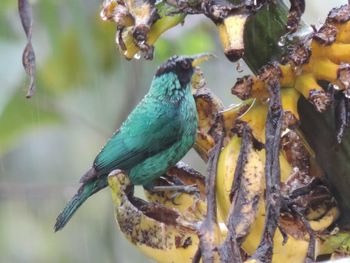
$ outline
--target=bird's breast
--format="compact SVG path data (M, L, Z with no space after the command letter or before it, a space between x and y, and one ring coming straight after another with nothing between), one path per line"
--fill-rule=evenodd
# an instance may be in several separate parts
M194 136L195 138L197 128L198 126L198 119L195 101L192 95L192 93L190 96L186 96L181 106L182 115L184 119L185 125L184 130L185 134Z

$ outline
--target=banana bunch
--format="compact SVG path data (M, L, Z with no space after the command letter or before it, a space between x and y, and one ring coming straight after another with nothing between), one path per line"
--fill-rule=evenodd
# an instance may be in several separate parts
M145 0L104 0L100 16L105 21L113 21L116 25L117 29L116 38L116 42L121 53L126 59L130 60L134 58L140 58L141 52L146 59L152 59L154 49L153 45L162 33L184 21L185 15L183 14L171 14L174 12L174 8L163 1Z
M257 249L267 220L265 210L265 167L266 151L265 124L268 119L268 115L270 95L267 84L271 76L278 76L281 87L282 125L279 156L282 204L278 221L278 227L273 237L273 249L272 262L294 262L315 261L319 255L331 255L349 254L349 233L329 231L339 216L339 211L335 200L328 188L321 170L316 163L314 153L298 129L299 117L297 106L299 98L303 96L314 105L317 111L322 112L326 110L334 98L332 92L321 87L319 83L325 81L331 84L334 90L345 98L349 96L349 68L347 63L350 59L347 49L350 42L349 34L350 26L350 11L347 5L330 12L325 24L311 35L304 38L303 42L296 45L282 64L272 63L264 67L257 76L248 76L238 79L231 92L244 101L225 109L222 103L205 85L202 72L197 68L192 81L193 93L196 103L199 120L195 149L204 161L208 161L211 150L215 145L218 126L223 125L224 142L218 159L216 181L216 200L219 229L215 229L215 235L219 235L220 244L215 244L221 261L225 262L225 248L234 240L239 249L242 261L257 262L252 256ZM116 218L121 230L127 238L147 255L159 262L188 262L193 260L200 242L200 226L206 217L207 207L204 178L182 162L175 167L171 168L166 176L157 181L158 186L175 185L197 185L199 192L191 194L172 192L144 192L149 203L134 196L130 183L124 174L118 171L111 174L109 180L116 209ZM237 24L230 14L230 19L221 21L219 26L226 35L230 22ZM134 22L125 29L130 30L131 40L137 50L141 50L135 41ZM230 46L230 39L221 41ZM149 28L148 35L152 31L153 23Z
M286 19L279 15L273 15L279 13L282 3L276 4L277 1L268 1L264 0L252 1L225 1L215 0L213 1L203 1L204 9L204 14L214 22L218 30L220 41L224 49L224 53L229 60L234 62L242 58L246 58L246 46L252 44L254 46L262 40L268 41L270 46L273 46L269 30L263 30L268 20L267 18L272 15L271 23L275 23L273 31L287 32L291 33L297 31L301 16L305 9L305 1L295 0L290 0L291 5ZM266 56L265 52L262 48L260 55Z
M248 255L252 255L259 244L265 220L264 184L265 180L264 170L265 164L265 150L255 149L252 140L248 141L248 147L242 148L247 143L236 133L221 152L218 165L216 187L218 212L221 219L230 225L230 215L235 214L234 219L236 223L234 227L235 238L242 241L242 247ZM291 130L284 134L282 141L283 146L279 156L282 186L282 195L285 200L293 200L291 206L299 206L305 212L304 216L308 221L313 231L321 232L330 226L338 217L338 210L331 194L322 182L316 182L320 185L315 188L315 182L321 176L301 138L295 131ZM300 219L293 212L285 209L279 221L279 228L274 235L274 250L272 262L304 262L307 254L310 241L309 233ZM267 109L262 110L265 105L261 103L257 106L253 105L248 111L237 117L238 124L246 123L251 129L251 134L258 140L264 141L263 132ZM249 118L243 117L249 113ZM236 179L238 173L240 178Z
M345 5L341 7L333 9L329 14L325 23L322 27L306 37L290 51L283 64L276 66L280 77L281 87L289 89L294 89L294 91L290 90L289 93L295 102L302 95L315 106L316 110L320 112L325 111L331 102L331 94L323 89L319 83L325 81L331 84L335 90L341 90L346 96L350 85L348 78L350 75L350 68L348 63L350 62L349 49L350 40L349 33L350 27L349 6ZM263 82L266 77L266 70L255 77L251 77L247 76L239 80L232 89L233 94L243 99L252 98L268 98L268 93ZM294 116L297 117L296 107L292 107ZM290 107L295 103L288 103Z
M252 255L258 246L264 226L265 218L265 202L263 194L265 177L263 168L265 164L265 150L256 150L250 145L246 154L244 168L240 168L241 178L238 182L233 178L237 169L241 164L239 160L240 151L242 151L242 139L235 135L229 144L223 149L219 160L217 178L217 194L218 210L222 218L228 219L235 207L231 203L232 189L243 192L244 206L236 204L243 212L237 214L247 214L245 221L241 218L235 230L236 238L243 238L242 247L247 254ZM282 187L282 195L286 202L293 201L288 206L301 208L305 213L304 215L313 232L321 233L338 219L339 212L333 197L321 179L321 174L312 157L297 132L290 130L282 138L282 149L280 153L280 164ZM274 236L272 262L304 262L310 245L310 236L302 220L292 211L288 209L282 209L282 214L279 220L279 227ZM258 135L263 127L260 120L261 116L257 113L255 117L251 114L250 124L252 131L258 130ZM325 251L315 251L315 257L321 254Z
M241 246L249 256L255 251L261 236L265 218L264 186L265 177L264 170L265 151L257 148L255 144L259 145L265 142L264 133L268 106L265 102L258 100L247 100L242 103L223 110L222 103L202 84L200 89L195 89L193 93L196 101L199 118L199 136L197 137L195 149L206 160L211 149L215 143L213 133L220 117L224 126L225 136L224 147L220 154L219 158L216 182L216 192L218 216L218 223L225 223L228 233L224 232L225 236L231 231L228 220L231 213L236 209L234 219L237 223L234 227L234 238L246 239ZM275 238L276 242L275 251L280 251L282 256L273 259L275 263L289 258L290 262L301 262L301 258L305 258L308 248L307 233L302 229L303 234L296 237L290 235L286 246L282 246L285 232L277 232ZM280 159L282 176L285 181L293 172L292 165L281 150ZM242 125L250 126L251 139L243 143L242 132ZM235 209L231 204L234 195L233 190L240 193L236 198L240 204L236 205ZM242 175L237 181L239 185L234 185L234 177L238 174ZM301 252L296 254L292 252L286 253L284 251L294 251L297 247ZM330 222L322 222L322 227L328 227ZM292 112L297 114L297 108L289 107ZM243 144L247 145L243 155L241 153ZM192 79L198 83L199 74ZM290 88L284 95L289 97ZM238 166L240 171L235 172Z
M256 77L247 76L240 78L232 89L233 94L244 100L254 100L249 109L242 111L237 117L235 126L248 125L254 141L265 144L265 124L267 116L269 95L266 83L270 76L278 76L281 86L281 99L283 111L283 119L280 157L280 164L283 204L279 221L279 229L275 232L272 262L304 262L308 257L315 261L317 256L335 250L329 246L330 241L324 236L329 242L324 242L315 237L325 232L335 221L339 215L337 205L332 196L314 159L312 151L305 141L297 128L299 120L297 108L297 102L301 95L311 102L319 112L325 111L333 99L331 93L320 86L319 81L325 81L329 83L346 98L349 85L349 53L346 49L349 43L350 10L348 5L330 12L325 24L311 35L307 37L291 51L285 64L271 64L264 67ZM240 220L234 224L232 228L235 239L242 240L242 247L248 255L252 255L257 248L265 222L265 202L263 196L264 171L265 150L250 146L243 150L245 144L239 131L225 147L221 153L218 166L217 177L217 195L218 209L222 219L226 219L227 225L231 224L230 217L237 209L245 212L236 214L247 214L246 221ZM315 244L328 244L327 249L320 245L321 249L311 251ZM239 191L245 192L245 203L236 200L242 196ZM240 171L240 180L236 179L237 171Z

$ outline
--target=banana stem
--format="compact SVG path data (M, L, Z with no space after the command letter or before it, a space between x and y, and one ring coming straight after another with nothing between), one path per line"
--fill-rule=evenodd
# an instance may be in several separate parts
M280 180L280 166L279 159L283 112L281 104L280 85L277 77L273 76L268 82L270 94L270 100L268 113L266 123L266 141L265 145L266 153L265 171L266 181L266 203L265 212L266 214L264 228L261 241L257 249L252 258L259 260L261 262L271 262L273 253L273 240L274 234L277 228L280 214L281 203Z
M221 150L223 144L224 136L222 129L220 130L222 131L217 133L216 144L212 150L209 156L208 167L208 175L206 179L206 185L207 207L207 215L200 227L199 232L200 243L199 247L202 259L202 262L206 263L215 262L217 247L219 243L220 233L217 223L217 217L216 194L216 180L217 166L218 160ZM223 127L222 119L221 121L220 127Z
M228 263L233 261L239 263L243 262L241 257L241 253L240 248L244 239L249 232L250 224L244 224L244 227L237 231L237 228L243 224L241 223L245 221L246 214L245 211L241 211L246 207L243 206L247 203L246 190L241 185L242 177L244 174L244 170L247 163L248 155L248 151L252 144L252 137L251 130L246 123L243 128L242 140L240 150L232 183L230 196L231 202L230 214L228 220L227 229L228 227L228 235L224 243L220 248L220 258L221 262Z

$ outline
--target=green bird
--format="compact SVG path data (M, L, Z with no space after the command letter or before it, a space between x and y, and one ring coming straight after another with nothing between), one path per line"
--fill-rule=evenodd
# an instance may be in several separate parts
M159 67L152 81L150 89L146 95L102 149L95 159L92 168L86 172L80 180L82 184L76 193L58 216L54 228L55 232L62 229L81 205L92 195L108 185L107 180L108 174L115 169L126 171L133 185L141 185L147 188L152 189L154 180L165 174L169 167L174 165L188 152L195 142L196 132L198 124L196 106L191 91L191 80L195 66L208 59L212 55L204 54L185 57L173 56Z

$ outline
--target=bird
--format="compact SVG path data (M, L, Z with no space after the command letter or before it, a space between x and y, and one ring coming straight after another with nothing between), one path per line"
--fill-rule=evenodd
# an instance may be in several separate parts
M126 172L133 185L141 185L147 189L152 189L155 180L165 174L168 169L182 159L194 144L198 125L198 119L195 101L191 89L191 79L196 66L213 56L205 53L192 56L173 56L159 66L152 81L148 92L108 141L96 157L92 166L80 179L81 184L77 192L67 204L57 218L54 227L55 232L62 229L81 205L92 195L108 186L107 177L114 170L119 169Z

